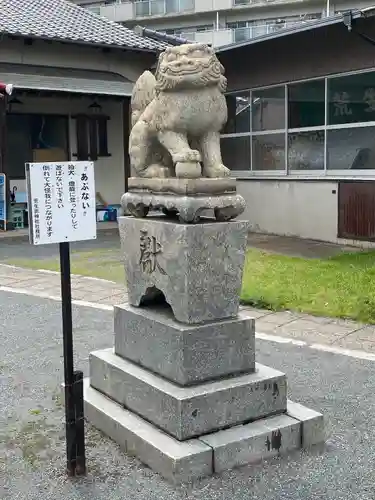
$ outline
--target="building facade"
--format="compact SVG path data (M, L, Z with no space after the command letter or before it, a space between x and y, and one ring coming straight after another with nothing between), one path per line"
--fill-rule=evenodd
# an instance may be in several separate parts
M25 162L57 162L81 160L94 161L96 191L102 204L119 205L121 196L126 189L129 166L127 147L130 127L129 106L134 83L141 73L154 64L157 53L165 48L167 44L141 37L122 26L117 25L63 0L54 0L54 10L47 8L45 0L13 0L11 9L0 12L0 22L2 26L2 41L0 49L0 82L14 84L15 90L9 99L4 122L1 127L2 133L0 172L6 175L8 214L17 210L27 214L25 170Z
M218 47L264 35L273 33L281 29L349 10L366 8L373 4L373 0L138 0L134 1L124 0L71 0L76 3L112 20L131 28L138 24L142 26L198 42L207 43Z
M225 67L229 86L228 103L229 119L222 136L222 148L224 161L238 179L239 189L247 203L245 218L250 220L253 231L310 238L324 241L367 245L375 240L375 67L374 59L375 27L374 10L367 10L316 22L313 26L295 29L218 50L218 56ZM243 61L256 61L252 66Z

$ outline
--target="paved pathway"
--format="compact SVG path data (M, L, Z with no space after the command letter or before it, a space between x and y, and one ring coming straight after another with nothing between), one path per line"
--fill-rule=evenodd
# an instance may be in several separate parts
M27 290L30 295L37 295L41 294L53 297L60 297L60 274L55 272L40 270L39 271L26 269L0 264L0 286L2 287ZM127 295L125 290L125 286L109 281L96 278L72 275L72 298L75 300L106 305L118 304L127 300Z
M375 354L375 326L361 324L348 320L339 320L289 312L274 312L248 307L244 307L256 320L256 328L259 338L263 334L299 341L309 344L320 344L337 348L366 351ZM22 291L30 295L41 296L60 297L60 274L47 271L28 270L0 264L0 288ZM124 286L118 283L92 278L77 276L72 276L72 296L75 301L98 304L106 308L127 301L127 295Z
M0 291L1 312L0 333L0 500L7 500L229 500L371 500L375 498L374 473L375 451L373 444L375 421L375 379L374 362L331 354L289 344L283 345L271 342L257 341L257 361L286 373L288 377L288 394L291 399L323 413L328 440L326 446L304 451L298 451L257 464L243 467L178 487L169 484L90 426L86 424L86 447L88 476L70 480L66 478L65 467L64 411L61 404L60 385L63 375L61 320L59 303L22 295ZM75 306L73 310L75 353L76 366L87 375L89 352L109 347L113 344L113 320L111 312Z

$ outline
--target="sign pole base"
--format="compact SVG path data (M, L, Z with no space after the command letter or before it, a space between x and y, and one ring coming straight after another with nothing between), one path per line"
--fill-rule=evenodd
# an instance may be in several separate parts
M63 338L64 373L65 391L66 446L67 460L67 472L68 476L80 475L85 474L86 470L84 433L83 379L83 373L79 371L74 372L73 349L72 307L71 284L70 259L70 246L68 242L59 243L60 255L61 285L62 309Z

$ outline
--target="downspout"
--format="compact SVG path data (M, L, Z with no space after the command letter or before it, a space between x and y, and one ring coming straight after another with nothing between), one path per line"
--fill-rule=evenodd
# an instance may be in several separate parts
M372 45L375 45L375 39L374 39L367 35L360 32L356 29L355 23L353 23L353 16L352 11L349 11L343 14L343 22L344 24L347 28L349 32L352 32L364 40Z

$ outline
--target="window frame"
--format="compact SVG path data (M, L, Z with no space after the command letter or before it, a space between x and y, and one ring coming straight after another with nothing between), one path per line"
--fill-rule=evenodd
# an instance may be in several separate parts
M250 170L232 170L233 174L240 179L255 178L267 178L274 179L287 177L297 179L314 179L337 180L341 178L346 179L367 179L375 176L375 169L357 170L328 170L327 165L328 154L327 147L327 132L331 130L368 127L375 127L375 121L328 125L328 84L329 80L337 78L374 72L375 74L375 67L365 69L322 76L285 82L271 85L240 89L226 93L226 95L232 95L249 93L250 102L252 102L252 93L260 91L284 86L285 98L285 129L272 130L257 132L253 132L252 127L252 104L250 106L249 120L250 118L249 132L239 133L221 134L221 138L230 137L250 136ZM324 125L319 126L295 128L288 128L288 89L290 85L301 83L309 82L318 80L324 80L325 94L325 108ZM298 132L320 131L324 131L324 169L318 170L297 170L289 169L288 160L288 137L289 133ZM262 135L285 132L285 169L281 170L253 170L253 157L252 138L257 135Z

